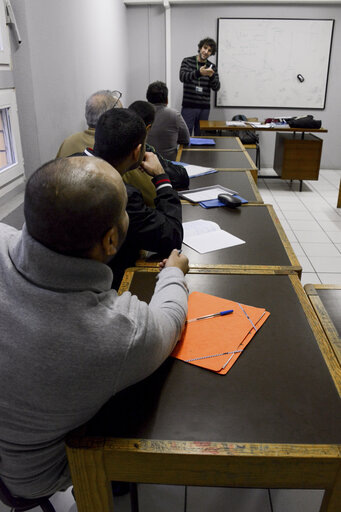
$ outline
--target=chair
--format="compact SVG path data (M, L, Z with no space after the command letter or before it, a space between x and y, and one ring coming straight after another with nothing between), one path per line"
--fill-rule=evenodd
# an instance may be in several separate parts
M43 512L56 512L55 509L50 502L49 497L51 496L32 499L17 497L12 496L12 495L2 480L0 478L0 500L7 506L12 508L13 512L22 512L31 510L36 507L40 507Z

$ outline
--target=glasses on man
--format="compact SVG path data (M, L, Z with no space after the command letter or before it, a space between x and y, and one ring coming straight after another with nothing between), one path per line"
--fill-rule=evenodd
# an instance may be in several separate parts
M113 107L111 108L115 108L120 99L122 95L122 93L120 91L116 90L112 91L111 92L112 96L116 99L116 102L115 102Z

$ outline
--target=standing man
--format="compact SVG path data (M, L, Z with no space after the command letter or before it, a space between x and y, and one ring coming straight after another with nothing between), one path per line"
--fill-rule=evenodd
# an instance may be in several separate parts
M180 81L184 84L183 89L182 114L191 135L194 126L194 135L200 135L200 129L199 120L208 120L210 108L210 90L218 91L220 87L219 77L216 66L207 58L216 54L216 44L214 40L210 38L205 38L198 43L198 56L187 57L183 59L180 70Z

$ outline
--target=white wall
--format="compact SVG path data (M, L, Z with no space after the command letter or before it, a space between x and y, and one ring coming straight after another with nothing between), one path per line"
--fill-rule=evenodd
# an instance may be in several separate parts
M263 120L267 117L301 115L312 113L316 119L321 119L324 126L329 130L328 134L321 136L324 140L321 168L341 169L341 145L338 125L341 114L341 104L339 88L341 77L341 61L338 50L341 46L341 6L321 4L301 5L283 4L255 5L246 4L215 5L171 5L171 25L172 29L171 42L171 59L172 79L170 84L172 93L172 107L181 109L182 85L179 81L179 68L183 57L196 54L198 41L206 36L217 38L217 17L303 18L336 19L335 24L326 105L325 110L306 111L302 110L248 109L244 113L242 109L214 108L213 94L210 119L230 119L234 115L240 113ZM130 31L129 50L131 69L139 69L138 80L128 80L128 96L130 101L143 98L150 79L165 79L165 65L164 20L163 9L159 6L128 6L128 27L138 27L138 32ZM260 133L262 167L272 167L273 162L275 134ZM156 50L154 45L157 45L158 59L154 58ZM138 52L133 51L138 45ZM142 58L144 65L140 65Z
M70 134L85 129L84 109L86 98L98 89L117 89L124 93L122 100L125 105L127 69L127 50L126 9L121 0L32 0L25 2L18 0L11 0L23 39L22 45L13 52L13 71L17 94L26 173L27 177L41 164L54 157L61 142Z

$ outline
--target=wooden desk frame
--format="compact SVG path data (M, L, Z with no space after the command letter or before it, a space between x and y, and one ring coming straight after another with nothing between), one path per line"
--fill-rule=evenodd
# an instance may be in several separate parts
M260 443L208 442L105 438L85 437L83 428L68 436L66 447L77 502L78 512L113 512L114 506L110 482L113 480L146 483L202 486L217 486L259 488L325 489L320 512L339 512L341 500L341 445L278 444ZM305 312L339 394L341 397L341 369L297 277L294 273L288 273L289 277ZM129 288L129 277L135 272L155 271L155 269L140 269L129 269L120 289L120 293ZM251 273L240 269L239 273Z
M245 204L243 208L254 207L263 207L267 208L282 242L288 257L291 264L290 266L262 265L215 264L209 265L211 264L204 265L190 264L190 269L203 269L203 271L208 269L223 273L234 273L234 271L239 272L239 270L262 272L264 270L268 271L272 270L275 272L283 271L285 273L292 271L296 272L299 278L301 278L302 272L302 268L281 224L272 205L264 204ZM142 257L136 261L136 267L153 268L158 267L158 262L149 262ZM193 207L197 207L197 205L192 205Z
M304 288L313 308L328 339L332 349L341 366L341 339L321 299L318 294L318 290L341 290L341 285L330 285L306 284Z
M206 152L208 151L212 152L216 151L230 153L242 152L249 163L249 167L233 168L219 168L215 167L216 170L221 171L250 171L256 184L257 183L258 175L258 169L255 164L238 137L235 138L239 145L241 149L225 149L207 148L203 148L199 149L196 147L195 149L187 147L181 144L179 147L177 154L176 161L181 161L182 151L199 152Z

